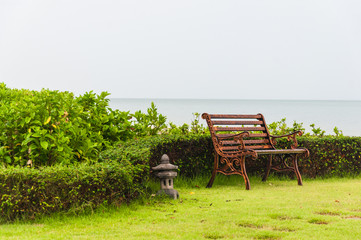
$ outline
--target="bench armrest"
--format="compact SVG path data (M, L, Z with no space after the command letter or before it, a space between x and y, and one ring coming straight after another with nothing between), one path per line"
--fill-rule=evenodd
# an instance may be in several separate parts
M276 145L277 144L277 140L275 139L286 137L289 142L290 140L294 143L291 145L291 149L296 149L298 147L298 143L296 138L297 134L298 136L302 136L303 132L299 130L300 131L295 131L295 132L283 135L276 136L274 135L270 135L272 144Z

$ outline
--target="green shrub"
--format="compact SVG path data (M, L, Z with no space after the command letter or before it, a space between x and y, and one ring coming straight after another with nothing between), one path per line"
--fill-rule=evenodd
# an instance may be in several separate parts
M143 191L142 183L140 180L144 175L144 169L140 166L134 166L124 160L119 163L110 162L104 163L98 163L93 165L81 164L77 166L68 167L56 166L37 169L31 168L11 167L0 169L0 219L3 221L11 221L15 219L32 219L39 215L47 214L58 211L69 210L81 211L90 208L94 208L99 205L104 203L111 204L118 204L129 201Z
M151 107L147 109L147 113L142 113L141 111L137 111L133 114L131 116L135 118L136 121L134 123L133 129L137 137L152 136L156 135L166 129L166 117L161 114L159 114L154 102L151 102Z
M90 92L76 98L72 93L46 90L35 91L12 89L7 88L5 84L0 83L0 132L0 163L7 166L12 165L24 166L30 159L35 166L50 165L57 163L69 164L74 162L96 160L100 151L117 141L131 138L134 134L131 130L131 125L129 113L110 109L108 105L109 99L105 99L109 94L104 92L99 95Z
M289 127L286 122L286 118L283 118L279 121L273 122L267 126L269 130L271 135L282 135L286 134L300 130L300 131L305 132L305 128L303 127L303 123L296 123L298 122L294 121L292 127Z
M0 127L0 163L6 166L25 165L30 159L35 166L49 166L60 163L67 164L82 161L97 161L100 152L120 141L125 141L137 137L152 136L162 133L170 132L166 124L166 117L159 113L153 101L145 114L138 110L133 114L109 108L109 93L103 92L98 95L91 91L77 97L72 93L47 90L36 91L12 89L6 87L5 83L0 83L0 119L2 123Z
M316 128L315 124L310 124L311 129L311 133L309 132L306 133L306 129L303 127L303 123L298 123L294 120L292 127L289 127L286 122L286 118L283 118L279 121L273 122L267 126L271 135L282 135L290 133L297 131L301 131L304 133L303 136L310 137L315 137L313 136L319 137L330 136L332 135L326 135L326 131L321 129L320 127ZM344 137L343 132L336 127L334 127L333 132L335 137Z

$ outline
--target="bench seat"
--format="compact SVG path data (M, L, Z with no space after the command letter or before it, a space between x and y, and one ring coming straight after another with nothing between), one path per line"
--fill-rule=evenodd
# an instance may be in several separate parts
M258 155L262 155L266 154L270 155L277 154L298 154L307 153L307 150L305 149L272 149L270 150L255 150Z

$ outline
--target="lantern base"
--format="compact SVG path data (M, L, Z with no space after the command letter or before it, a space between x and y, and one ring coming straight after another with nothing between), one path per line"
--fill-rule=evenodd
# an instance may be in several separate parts
M174 199L178 199L179 197L179 192L178 194L177 190L173 189L162 189L158 191L157 194L158 195L160 195L165 194Z

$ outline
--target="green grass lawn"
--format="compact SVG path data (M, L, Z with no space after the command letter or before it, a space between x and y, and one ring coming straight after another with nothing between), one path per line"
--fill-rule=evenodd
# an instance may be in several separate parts
M0 239L152 239L361 239L361 176L356 178L343 178L321 179L314 180L304 179L304 186L298 186L296 180L271 178L266 182L261 182L259 177L251 177L251 190L246 192L243 181L240 176L229 177L218 175L212 189L205 188L208 178L199 178L192 181L175 179L175 187L180 194L180 200L173 200L149 197L129 205L123 205L117 208L101 208L90 214L82 214L78 216L68 216L64 213L49 217L45 217L34 222L6 224L0 226ZM155 192L159 184L150 183Z

